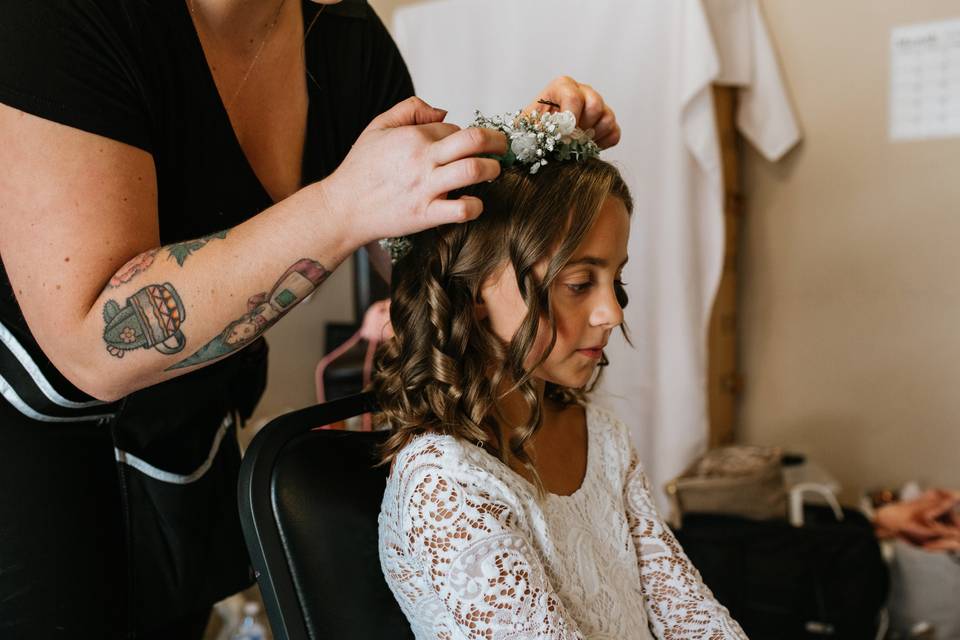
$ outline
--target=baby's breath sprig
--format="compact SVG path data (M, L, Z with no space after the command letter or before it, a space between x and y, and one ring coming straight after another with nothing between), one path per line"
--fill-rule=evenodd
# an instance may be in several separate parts
M412 246L411 241L405 236L389 238L379 240L380 247L390 254L391 262L395 264L398 260L408 253Z
M584 131L576 127L576 120L571 111L553 112L541 112L536 110L526 114L519 111L486 118L478 110L471 126L501 130L508 138L509 146L506 154L498 158L505 167L517 163L530 165L529 173L534 174L551 160L560 161L573 159L578 161L599 155L600 149L593 140L593 130Z

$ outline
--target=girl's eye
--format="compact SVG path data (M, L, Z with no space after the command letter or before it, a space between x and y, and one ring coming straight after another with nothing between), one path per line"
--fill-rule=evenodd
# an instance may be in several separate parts
M570 283L566 285L569 289L575 293L580 293L586 291L592 284L592 282L585 282L583 283Z

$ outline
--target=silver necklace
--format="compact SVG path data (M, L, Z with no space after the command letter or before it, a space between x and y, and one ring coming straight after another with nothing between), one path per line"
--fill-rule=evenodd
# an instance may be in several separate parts
M252 71L259 60L266 43L279 20L280 14L286 0L281 0L271 22L258 47L253 59L244 74L237 88L231 98L225 105L229 112L246 83ZM191 14L196 18L196 14L194 4L194 0L189 0L189 6Z

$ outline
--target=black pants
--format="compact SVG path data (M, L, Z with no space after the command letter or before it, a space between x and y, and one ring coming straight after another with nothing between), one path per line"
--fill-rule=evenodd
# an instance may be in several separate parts
M0 398L0 639L9 640L156 638L201 639L210 610L168 621L169 627L134 636L130 634L125 538L117 469L110 434L104 426L93 423L39 423L25 418Z

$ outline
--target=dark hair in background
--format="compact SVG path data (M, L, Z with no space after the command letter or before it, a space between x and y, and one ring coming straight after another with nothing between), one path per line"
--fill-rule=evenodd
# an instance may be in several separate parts
M413 437L429 430L493 447L504 463L515 457L538 478L523 447L543 421L532 372L549 355L557 336L551 305L550 286L586 236L607 196L619 198L632 213L632 200L627 187L616 168L601 159L583 161L550 163L531 176L525 166L506 169L497 179L450 195L473 195L482 199L485 211L474 221L427 230L412 237L413 249L393 267L390 316L395 338L384 343L377 353L372 389L392 433L382 449L381 463L389 462ZM475 309L481 285L508 262L513 266L519 290L529 311L510 343L505 345L477 315ZM496 395L505 381L521 392L532 412L528 423L511 430L509 441L504 443L494 418L501 418ZM547 382L545 396L563 406L583 402L584 390L571 389ZM540 360L528 372L523 365L533 347L541 319L550 330L551 339ZM534 266L549 258L542 280L535 275ZM626 294L618 284L616 294L621 306L626 306ZM586 391L596 385L596 376Z

